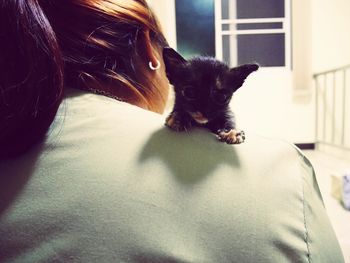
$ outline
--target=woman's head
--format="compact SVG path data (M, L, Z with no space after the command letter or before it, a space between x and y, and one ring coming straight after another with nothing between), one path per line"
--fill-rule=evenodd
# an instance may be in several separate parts
M65 75L66 85L95 91L124 100L150 110L162 113L167 95L167 87L156 85L155 81L159 72L152 72L147 65L150 60L154 63L156 59L160 60L161 50L166 44L165 40L156 19L148 7L145 0L88 0L39 0L39 1L55 32L62 51L65 64Z
M161 51L166 43L157 21L144 0L3 0L0 5L0 118L0 156L11 156L22 152L42 138L53 119L61 101L64 86L89 90L122 100L156 112L163 112L168 94L168 87L163 67L153 72L148 66L149 61L156 65L158 59L162 63Z

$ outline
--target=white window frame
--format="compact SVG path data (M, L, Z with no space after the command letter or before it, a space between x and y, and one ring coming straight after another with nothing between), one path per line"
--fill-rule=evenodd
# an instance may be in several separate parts
M291 70L291 59L292 55L291 38L291 0L285 0L285 16L282 18L265 18L243 19L222 19L222 0L215 0L214 7L215 5L215 41L216 57L221 60L223 60L223 36L230 36L245 35L249 34L253 35L260 34L270 34L283 33L285 36L285 65L276 67L265 67L268 68L280 68L287 69ZM267 23L277 23L282 23L282 28L272 29L246 29L222 30L222 25L229 25L229 27L236 28L237 24ZM229 13L231 17L236 14L235 10L236 6L236 0L229 0L230 8ZM231 56L230 61L232 65L237 65L237 47L235 52L230 52ZM230 48L233 48L237 46L237 41L230 41Z

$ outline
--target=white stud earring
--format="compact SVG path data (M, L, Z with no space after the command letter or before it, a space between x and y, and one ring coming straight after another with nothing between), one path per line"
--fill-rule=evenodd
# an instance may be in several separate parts
M161 65L160 64L159 60L156 60L157 63L156 66L153 66L153 64L151 60L149 63L149 68L154 71L159 69Z

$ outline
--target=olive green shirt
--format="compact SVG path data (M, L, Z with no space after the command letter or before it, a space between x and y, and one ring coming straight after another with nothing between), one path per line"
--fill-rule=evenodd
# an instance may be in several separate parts
M287 143L262 137L246 132L247 141L240 145L229 145L219 142L214 135L203 129L196 129L186 133L175 133L164 126L164 117L121 102L100 96L76 91L63 102L45 141L20 158L0 162L0 262L163 262L167 263L208 262L220 263L231 262L245 263L274 262L278 263L289 262L342 263L344 259L326 213L312 167L307 159L294 147Z

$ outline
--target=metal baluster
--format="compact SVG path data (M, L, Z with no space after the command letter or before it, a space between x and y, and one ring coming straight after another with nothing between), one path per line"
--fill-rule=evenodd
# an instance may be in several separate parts
M346 111L346 69L344 69L343 72L343 95L342 112L342 130L341 145L344 146L345 146L345 125L346 117L345 119Z
M317 76L315 76L315 111L315 145L316 149L317 149L319 137L319 131L318 133L319 125L319 87L320 89L319 81L319 77Z
M332 111L332 143L335 144L335 126L336 116L335 112L336 108L335 109L336 101L336 71L334 71L333 74L333 92Z
M326 125L327 109L327 74L324 74L324 79L323 96L323 102L324 106L323 119L323 142L326 142Z

